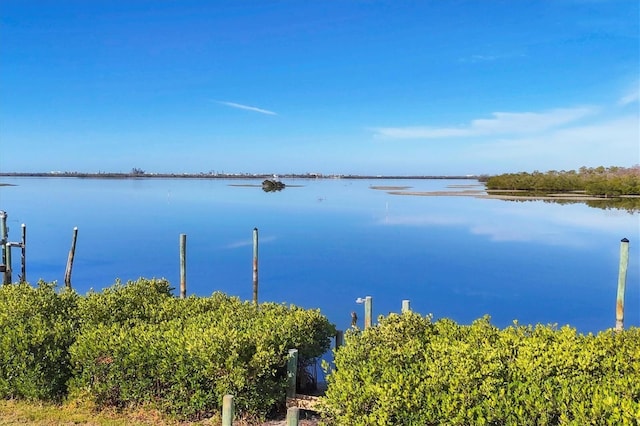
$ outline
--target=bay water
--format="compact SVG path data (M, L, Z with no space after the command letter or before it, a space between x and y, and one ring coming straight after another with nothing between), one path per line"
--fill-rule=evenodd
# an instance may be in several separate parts
M142 277L167 278L179 293L179 235L187 234L187 294L206 296L217 290L249 301L252 297L253 228L259 229L259 300L318 308L341 330L349 327L353 310L363 322L364 310L356 299L372 296L374 317L401 310L402 300L410 300L412 311L466 323L488 314L496 326L505 327L517 320L520 324L567 324L586 334L614 327L621 238L630 239L624 326L640 326L640 215L620 210L604 210L580 204L558 204L542 201L517 202L466 196L430 196L391 194L393 187L405 187L406 192L459 191L469 186L482 191L483 185L474 180L372 179L290 179L282 192L263 192L258 179L223 179L157 178L123 179L0 177L0 194L0 209L8 213L9 241L19 241L21 224L27 227L27 282L56 281L62 286L74 227L79 228L72 278L72 287L81 293L110 286L118 279L124 282ZM19 250L13 248L14 281L20 269Z

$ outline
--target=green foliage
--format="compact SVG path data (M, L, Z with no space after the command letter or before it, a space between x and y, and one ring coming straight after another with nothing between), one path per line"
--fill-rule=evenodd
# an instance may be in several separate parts
M487 190L519 190L543 192L543 193L554 192L582 191L590 195L610 197L615 197L623 195L640 195L640 166L635 166L630 168L616 167L603 168L605 167L589 168L583 167L578 171L557 171L553 170L543 173L536 171L532 173L523 172L519 173L510 173L493 176L486 179Z
M78 325L77 311L78 295L71 291L56 292L55 283L49 284L40 281L35 288L27 284L0 285L0 398L21 398L51 400L58 400L66 394L66 383L71 375L71 368L68 349L74 340Z
M69 291L57 292L54 284L39 283L37 289L26 284L0 286L0 398L60 399L69 393L69 398L90 400L100 406L131 407L143 405L153 407L182 418L200 418L218 411L224 394L235 395L236 411L241 415L260 417L284 404L286 381L286 361L289 348L297 348L302 359L316 358L327 351L336 330L319 311L271 303L256 305L219 293L206 297L173 298L168 281L141 279L123 284L119 282L101 292L91 292L83 297Z
M454 425L485 424L489 425L638 424L640 415L640 329L634 328L618 333L611 331L585 336L568 327L558 329L548 326L512 326L500 331L485 317L466 327L446 319L435 321L409 312L401 315L393 314L381 320L377 327L347 333L345 346L335 352L335 368L328 375L328 390L322 404L325 418L330 424L369 425Z
M147 404L184 418L200 417L218 410L223 396L228 393L233 394L237 411L252 416L263 417L284 402L286 383L286 356L290 348L297 348L301 357L311 358L320 356L327 351L335 329L318 311L267 303L258 306L216 292L209 298L192 297L184 299L171 298L165 281L140 281L123 286L119 284L101 293L93 293L83 300L83 326L75 344L70 349L75 374L70 387L73 396L89 398L100 405L123 406Z

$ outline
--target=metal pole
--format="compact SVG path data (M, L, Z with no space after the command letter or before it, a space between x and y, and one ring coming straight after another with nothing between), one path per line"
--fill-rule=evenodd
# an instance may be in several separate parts
M253 231L253 302L257 307L258 301L258 228L256 227Z
M186 298L186 234L180 234L180 298Z
M78 231L78 227L74 227L71 248L69 252L67 264L65 274L65 283L66 287L71 288L71 277L72 269L75 253L76 244Z
M21 226L22 230L21 251L21 282L26 282L26 226L27 225L23 224Z
M620 332L623 328L624 316L624 298L628 261L629 240L625 238L621 239L620 252L620 258L619 271L617 295L616 312L616 323L615 330Z
M402 308L401 312L403 313L411 311L410 304L410 300L403 300L402 303Z
M234 417L234 399L233 395L226 394L223 398L222 421L222 426L232 426L233 421Z
M289 398L295 398L296 392L297 375L298 353L298 349L289 349L288 353L287 366L287 389L286 396Z

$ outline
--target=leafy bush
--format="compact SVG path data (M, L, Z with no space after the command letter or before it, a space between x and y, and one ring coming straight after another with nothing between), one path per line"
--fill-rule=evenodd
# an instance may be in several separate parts
M27 284L0 285L0 398L21 398L51 400L58 400L66 394L66 383L71 375L71 369L68 348L73 343L78 325L78 319L75 311L78 301L78 295L71 291L56 292L55 283L48 284L41 281L35 288Z
M459 325L448 319L436 321L409 312L401 315L393 314L380 320L380 325L361 331L350 331L346 337L346 344L335 352L335 368L327 375L328 391L322 403L325 417L330 424L369 425L457 425L480 424L505 425L609 424L638 424L640 411L640 329L634 328L618 333L609 331L594 335L581 335L568 326L559 329L549 326L513 326L500 330L490 324L487 316L468 326Z
M286 361L289 348L297 348L302 358L318 357L329 349L330 339L336 330L318 310L304 310L293 306L265 303L258 306L218 293L206 298L191 297L184 299L171 298L164 282L140 280L123 286L118 284L112 289L90 295L82 301L83 325L76 342L70 349L75 374L70 387L73 396L89 398L100 405L124 406L148 404L185 418L197 418L218 410L223 396L228 393L235 395L236 410L243 414L260 417L284 403L286 383Z

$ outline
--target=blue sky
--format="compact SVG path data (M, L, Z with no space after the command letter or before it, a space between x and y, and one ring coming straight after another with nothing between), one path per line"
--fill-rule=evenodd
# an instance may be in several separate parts
M640 116L638 99L640 80L639 6L637 0L459 1L135 1L3 0L0 10L0 171L37 171L128 172L134 167L150 172L171 172L397 174L474 174L576 168L583 166L630 166L640 163Z

